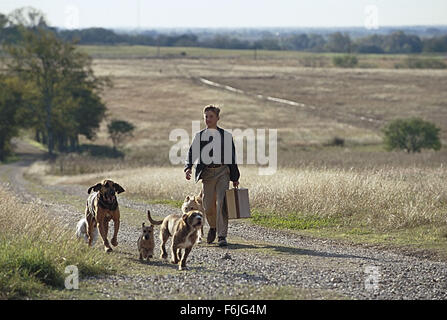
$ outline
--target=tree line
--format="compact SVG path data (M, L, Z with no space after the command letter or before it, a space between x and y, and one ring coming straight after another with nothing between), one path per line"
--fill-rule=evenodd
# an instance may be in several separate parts
M192 33L176 35L160 34L156 35L150 34L119 34L110 29L100 28L91 28L75 30L60 30L48 27L61 39L65 41L75 41L80 44L89 45L113 45L120 44L177 47L200 47L226 49L232 49L287 50L318 52L359 53L393 54L398 53L406 54L415 53L440 53L447 52L447 35L435 36L428 38L422 38L416 35L408 34L402 31L396 31L386 35L373 35L352 39L348 33L337 32L324 36L319 34L305 33L282 36L265 36L261 39L255 40L247 40L223 34L219 34L203 39ZM20 41L22 34L16 25L10 25L0 29L0 41L13 43ZM0 27L5 18L0 15Z
M117 34L111 30L100 28L91 28L80 30L62 30L57 32L62 39L69 41L76 39L82 44L118 44L187 47L201 47L227 49L294 50L299 51L353 53L401 53L405 54L426 52L438 53L447 52L447 35L421 39L418 35L407 34L402 31L396 31L388 35L373 35L356 39L352 39L347 33L336 32L325 36L317 34L299 34L282 37L277 37L268 36L258 40L249 41L226 35L216 35L210 38L201 40L195 34L167 35L162 34L157 36L143 35Z

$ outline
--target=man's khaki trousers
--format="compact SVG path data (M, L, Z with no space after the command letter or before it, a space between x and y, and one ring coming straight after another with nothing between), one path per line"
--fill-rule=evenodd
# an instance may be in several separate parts
M216 228L218 237L226 237L228 229L228 215L227 210L224 210L225 192L229 189L230 175L230 170L227 164L217 168L212 168L206 167L201 175L203 186L203 205L205 210L205 214L210 228Z

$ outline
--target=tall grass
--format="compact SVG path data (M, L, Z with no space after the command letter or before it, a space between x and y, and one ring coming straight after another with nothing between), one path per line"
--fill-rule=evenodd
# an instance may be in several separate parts
M113 272L109 258L101 250L93 250L75 239L73 230L67 230L40 208L34 205L24 204L17 198L0 185L0 299L14 299L26 297L33 297L50 289L64 289L65 267L69 265L75 265L80 273L80 277Z
M240 185L249 189L250 203L252 209L272 215L289 219L291 215L327 218L336 218L339 223L348 225L354 223L385 230L390 230L427 224L445 224L447 220L447 169L442 166L432 168L408 167L389 167L356 169L311 167L291 168L280 168L275 174L268 176L258 175L258 170L253 167L240 167L241 174ZM145 168L121 170L107 173L53 178L54 183L80 183L89 185L107 177L119 182L125 188L128 195L135 195L148 200L162 199L181 200L187 195L196 194L200 191L201 184L185 180L182 168L145 167Z

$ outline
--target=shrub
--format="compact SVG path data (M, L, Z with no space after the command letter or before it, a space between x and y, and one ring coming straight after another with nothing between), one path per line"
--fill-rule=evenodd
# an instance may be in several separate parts
M404 150L408 152L421 152L422 149L431 149L438 150L441 148L441 144L439 136L440 129L438 128L432 123L423 120L419 118L412 118L408 119L398 119L391 122L382 129L385 135L384 141L386 146L386 149L390 151L396 149Z
M347 68L352 68L358 65L358 60L356 56L352 55L343 55L341 56L337 56L333 57L333 64L338 67Z
M120 144L128 137L132 137L132 133L135 128L133 124L123 120L118 120L114 119L107 125L109 136L112 140L114 149Z
M336 146L341 147L345 145L345 139L338 137L334 137L326 144L329 146Z

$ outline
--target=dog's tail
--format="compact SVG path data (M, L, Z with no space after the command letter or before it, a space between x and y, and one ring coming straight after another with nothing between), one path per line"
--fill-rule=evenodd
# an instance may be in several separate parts
M88 224L86 219L84 218L83 218L77 223L76 230L76 234L77 238L84 238L85 242L88 243L88 237L87 232ZM92 241L92 245L94 245L95 244L98 237L98 230L96 226L93 228Z
M152 219L150 214L150 210L147 211L148 219L149 220L151 224L156 225L161 225L163 223L163 219L162 221L157 221Z

